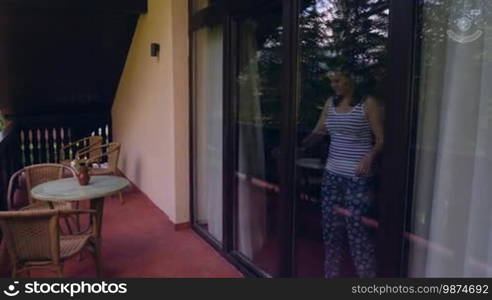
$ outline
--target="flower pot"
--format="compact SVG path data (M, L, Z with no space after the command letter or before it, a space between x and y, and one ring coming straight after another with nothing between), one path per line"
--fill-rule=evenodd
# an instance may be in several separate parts
M77 176L78 180L80 185L84 186L88 185L90 180L90 176L88 171L88 167L84 164L81 164L79 167L79 172Z

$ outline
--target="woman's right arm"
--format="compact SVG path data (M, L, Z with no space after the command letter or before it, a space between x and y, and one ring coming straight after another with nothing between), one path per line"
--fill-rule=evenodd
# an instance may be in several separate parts
M328 133L326 129L326 124L325 126L327 112L329 105L329 101L331 100L327 100L325 104L323 109L319 117L315 127L311 133L301 142L301 147L304 148L308 148L312 147L321 141Z

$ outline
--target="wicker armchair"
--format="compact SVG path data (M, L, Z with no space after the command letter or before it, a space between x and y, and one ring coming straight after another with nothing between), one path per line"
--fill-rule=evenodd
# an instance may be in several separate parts
M92 158L87 160L87 165L90 166L89 171L90 176L105 175L118 175L118 164L121 146L120 143L113 142L103 145L97 146L82 152L77 153L81 158L87 155ZM121 203L124 203L123 197L120 191L119 196Z
M71 168L60 164L38 164L36 165L28 166L14 174L10 180L13 185L9 185L8 192L8 197L12 197L7 201L10 203L14 203L13 196L13 189L14 184L22 174L25 176L26 186L26 192L29 203L27 206L19 208L19 210L33 210L56 209L69 209L78 208L78 203L66 202L54 202L38 201L31 196L30 191L36 186L46 182L63 178L68 172L69 176L75 177L76 175L75 171ZM73 231L69 218L71 216L61 216L69 233L72 233ZM79 231L80 229L80 220L77 215L75 221L75 225Z
M96 211L90 210L40 210L36 211L26 211L0 212L0 225L4 236L12 267L12 277L16 277L20 272L26 272L29 277L31 269L53 267L55 272L59 277L63 277L63 265L64 261L78 254L85 249L89 250L93 254L96 264L97 277L99 277L101 273L100 239L97 235L99 225L97 222ZM89 214L92 219L92 227L90 232L86 234L76 235L60 235L59 226L59 216L72 216L81 214Z
M61 164L38 164L36 165L28 166L23 169L26 179L26 184L28 193L28 197L30 205L36 204L41 206L46 205L46 206L51 205L55 208L61 209L64 208L72 208L66 203L60 203L50 204L47 202L36 203L39 202L31 196L30 191L36 186L43 183L63 178L68 172L69 176L76 177L74 169Z
M76 176L75 172L72 168L59 164L37 164L19 170L13 174L10 178L7 191L7 206L8 210L24 209L28 209L36 204L36 207L44 205L48 207L48 203L44 202L37 203L36 199L33 199L29 192L33 187L46 182L63 178L68 174L70 176ZM17 190L23 190L27 199L27 203L22 203L24 207L17 203L15 198ZM63 207L55 207L58 208L71 208L63 204ZM55 204L55 206L59 206L61 204Z
M117 175L117 168L118 164L121 145L120 143L113 142L103 145L96 146L91 148L77 153L77 158L87 158L87 165L91 166L91 175Z
M24 185L23 191L25 194L25 201L20 203L16 199L16 192L22 188L23 183L22 178L25 174L24 169L20 169L11 176L9 182L7 192L7 208L9 211L19 209L23 206L25 206L29 204L27 189Z
M77 157L79 152L85 152L94 147L97 147L101 145L104 139L100 136L89 136L91 137L86 137L78 140L69 144L65 145L60 149L59 156L59 162L64 165L70 166L71 160L75 157ZM90 152L90 155L94 155L96 156L102 154L99 152ZM67 155L71 149L73 155ZM86 158L91 158L90 156Z

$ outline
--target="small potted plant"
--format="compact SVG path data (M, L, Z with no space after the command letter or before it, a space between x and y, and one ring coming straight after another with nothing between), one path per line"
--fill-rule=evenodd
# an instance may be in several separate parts
M77 174L77 178L79 182L80 185L85 186L89 184L90 179L88 162L87 159L76 159L71 162L72 167L76 170Z

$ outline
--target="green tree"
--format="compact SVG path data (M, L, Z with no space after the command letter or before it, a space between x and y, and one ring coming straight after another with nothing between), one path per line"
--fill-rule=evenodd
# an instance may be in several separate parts
M383 77L385 72L388 52L387 48L389 13L388 4L388 0L351 0L329 1L323 0L331 3L324 13L327 17L328 21L326 26L331 29L329 36L329 48L328 65L332 69L342 68L352 71L357 77L359 85L364 89L366 93L373 93L374 91L377 79Z
M299 111L299 125L300 131L310 130L315 124L326 99L333 93L327 78L327 72L343 69L349 70L356 75L359 87L366 94L378 94L378 84L385 77L387 54L387 45L389 14L388 0L304 0L300 20L300 67L301 101Z
M328 72L340 69L348 69L357 75L359 86L368 94L376 94L377 84L385 75L387 55L388 22L389 18L388 0L303 0L299 20L299 66L300 102L298 120L300 133L312 129L318 118L325 101L333 93L327 76ZM279 14L263 17L257 35L258 46L259 84L259 92L262 98L261 107L264 125L278 128L280 124L280 115L283 74L283 31Z
M329 50L329 32L323 11L318 5L319 1L311 0L306 0L303 4L303 8L299 17L299 39L300 43L299 47L300 93L300 102L298 120L300 126L299 131L309 131L314 127L324 103L331 92L331 89L326 75L329 62L327 58Z

